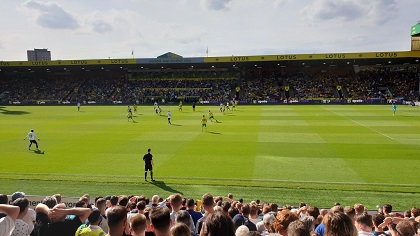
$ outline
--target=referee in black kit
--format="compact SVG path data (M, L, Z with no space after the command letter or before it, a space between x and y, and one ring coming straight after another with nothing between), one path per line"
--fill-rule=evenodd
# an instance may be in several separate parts
M153 178L153 157L151 153L150 154L151 150L149 147L148 152L148 153L144 155L143 159L145 163L145 181L147 181L147 172L150 171L151 179L152 181L156 181Z

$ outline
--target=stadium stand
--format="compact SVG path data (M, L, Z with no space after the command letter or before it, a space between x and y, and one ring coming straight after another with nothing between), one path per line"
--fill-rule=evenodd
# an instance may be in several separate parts
M62 203L57 203L55 196L48 196L36 206L36 220L31 234L36 236L53 235L58 232L62 235L75 235L76 231L83 236L81 232L98 233L89 235L141 235L176 235L169 232L185 232L189 235L233 235L239 232L251 231L248 235L341 235L345 236L366 235L382 235L409 236L420 235L419 222L420 224L419 208L410 208L410 216L404 216L390 210L391 205L387 204L382 207L376 213L369 215L366 211L356 215L353 207L343 207L337 204L330 209L322 209L323 215L319 215L318 208L304 204L296 207L289 206L279 207L274 203L270 204L258 201L253 201L249 203L241 203L230 198L214 197L210 194L204 194L202 199L196 201L203 204L195 205L194 211L203 213L196 226L190 225L192 221L188 212L181 209L186 209L187 205L185 201L176 209L177 213L171 208L170 199L182 197L176 194L149 204L140 210L132 207L141 201L143 206L150 201L144 196L114 196L120 201L114 206L107 202L108 210L96 208L99 204L84 204L80 207L68 208ZM28 200L22 195L18 196L14 193L14 200L10 206L6 195L0 195L1 235L30 235L24 218L28 211ZM99 195L94 201L111 202L111 197L103 198ZM257 227L251 222L257 219L263 223L263 227ZM255 209L257 213L255 219L249 215L249 209ZM235 212L229 215L220 205L224 206L230 205L228 212ZM172 216L175 216L177 224L170 224ZM78 201L86 200L85 194ZM314 217L321 217L321 221L317 221ZM26 228L25 234L19 231ZM195 234L193 228L199 229ZM184 227L180 224L189 224ZM206 227L201 227L202 223Z
M383 68L366 67L357 72L347 70L340 73L331 71L317 70L305 72L301 71L287 73L274 70L258 74L245 70L239 73L223 71L215 72L204 71L195 73L187 72L183 70L169 72L162 70L155 70L155 72L125 74L120 72L107 74L98 72L93 73L90 77L78 73L70 74L58 74L22 75L20 79L6 77L0 80L0 103L7 104L13 104L13 102L36 104L40 102L71 103L94 101L103 104L119 102L120 103L152 103L156 101L175 102L181 100L187 102L209 101L213 103L226 102L235 98L244 103L254 103L261 100L272 101L278 103L285 99L294 100L353 99L361 99L365 100L374 99L397 99L409 101L416 101L419 97L419 91L418 73L414 70L399 68ZM240 93L235 89L240 88Z

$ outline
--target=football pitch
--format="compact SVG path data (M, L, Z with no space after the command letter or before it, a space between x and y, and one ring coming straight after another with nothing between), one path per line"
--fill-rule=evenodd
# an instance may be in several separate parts
M0 106L0 193L10 194L16 191L22 191L29 195L45 196L60 193L64 196L77 197L85 193L95 196L130 194L151 196L157 193L164 198L175 192L198 199L205 193L226 196L229 192L248 201L259 199L263 201L295 205L302 201L321 207L329 207L335 202L350 205L362 203L371 208L389 202L397 209L407 209L415 206L419 207L420 191L420 113L419 107L399 106L394 117L390 105L284 105L238 106L236 110L222 114L217 106L197 106L195 113L190 106L184 105L183 111L179 111L177 106L162 106L162 115L156 115L152 106L138 106L138 112L133 114L135 122L127 122L127 106L82 106L80 113L75 106ZM152 148L155 182L144 181L144 165L142 158L148 148ZM28 149L29 140L22 140L31 129L38 135L41 153ZM208 114L210 109L219 122L208 122L206 131L202 132L201 117ZM168 124L166 114L170 110L172 114L172 125Z

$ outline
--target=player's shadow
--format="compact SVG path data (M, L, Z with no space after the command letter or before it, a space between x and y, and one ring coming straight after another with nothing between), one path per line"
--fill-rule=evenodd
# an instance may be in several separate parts
M222 133L216 132L209 132L207 133L218 135L222 135Z
M171 125L174 126L181 126L183 125L175 124L172 123Z
M151 181L153 182L149 182L153 185L154 185L159 188L165 191L173 193L178 193L182 195L183 195L183 193L179 191L174 189L171 187L167 185L166 185L164 181Z
M43 154L46 152L44 151L38 150L34 150L34 153L37 154Z
M22 111L12 111L8 110L3 107L0 107L0 113L4 114L5 115L25 115L30 114L30 112Z

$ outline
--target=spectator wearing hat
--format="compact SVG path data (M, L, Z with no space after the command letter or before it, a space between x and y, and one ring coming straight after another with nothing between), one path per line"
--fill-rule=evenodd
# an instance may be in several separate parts
M19 207L19 214L15 223L15 228L12 233L11 236L28 236L31 232L27 223L26 223L22 220L28 211L28 209L29 201L25 198L17 198L17 199L13 201L11 205L13 205Z
M79 227L76 232L75 235L82 236L105 236L106 234L101 228L99 225L101 223L102 219L100 211L98 209L94 209L91 213L88 218L88 224L84 224Z
M15 227L15 223L18 217L19 213L20 210L18 206L13 206L4 204L0 204L0 212L5 216L1 218L0 219L0 235L10 235L13 231Z
M24 222L29 226L29 231L32 232L34 228L34 225L36 221L36 213L34 209L28 207L27 209L28 209L21 219ZM19 198L23 198L25 197L25 193L23 192L14 192L11 197L11 201L13 202Z

